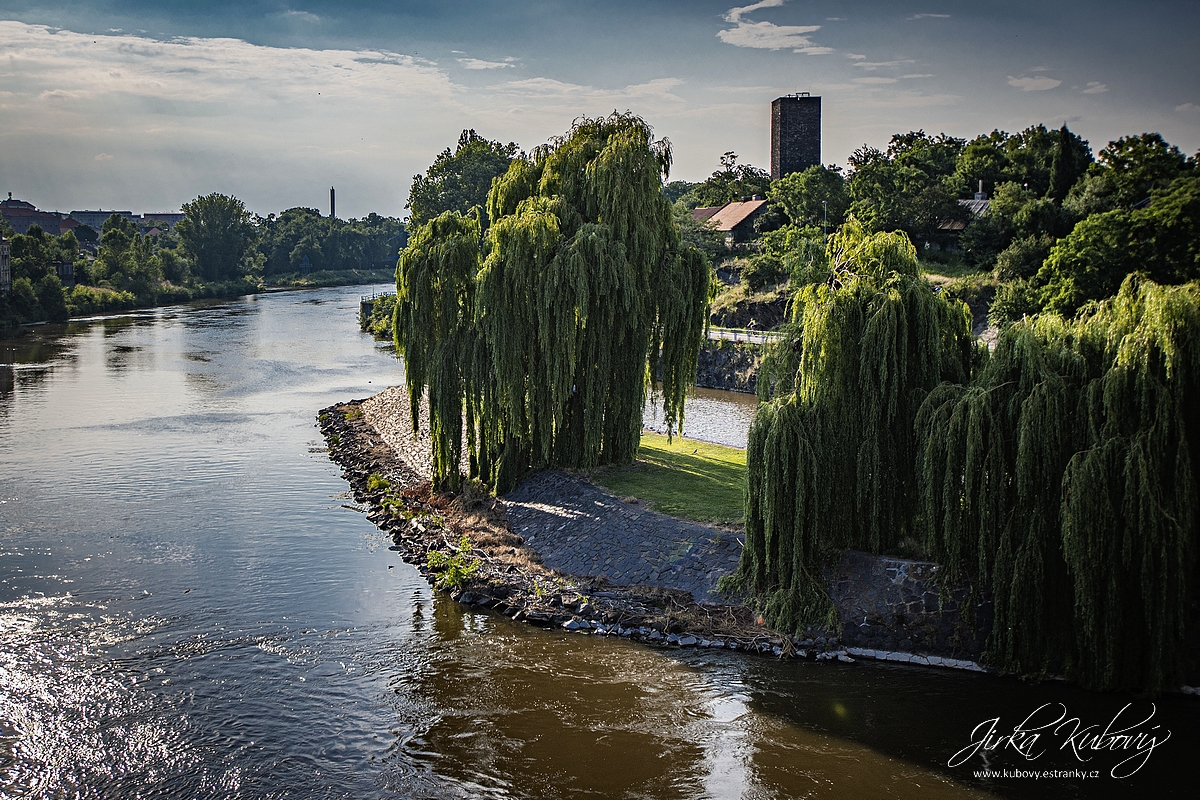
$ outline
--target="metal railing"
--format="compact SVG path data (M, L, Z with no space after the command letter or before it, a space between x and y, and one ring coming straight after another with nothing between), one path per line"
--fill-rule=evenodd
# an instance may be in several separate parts
M741 328L727 328L711 326L707 337L711 340L720 340L761 345L783 338L783 334L775 331L764 331Z

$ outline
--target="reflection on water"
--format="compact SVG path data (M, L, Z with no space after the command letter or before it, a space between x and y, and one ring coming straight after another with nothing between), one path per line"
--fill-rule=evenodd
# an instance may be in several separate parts
M1120 796L1126 785L982 781L944 764L980 720L1054 700L1096 718L1126 701L1049 684L1038 686L972 675L883 666L783 663L725 652L655 650L628 642L537 630L433 597L421 576L386 549L390 542L348 504L339 470L328 461L313 421L316 409L402 382L402 368L385 347L356 331L358 287L270 295L34 329L19 340L0 341L0 750L0 797L504 797L969 797L992 791L1013 796ZM1198 745L1193 698L1163 698L1162 722L1175 736L1138 789L1164 796L1187 776L1184 754ZM753 399L700 391L688 411L688 433L719 441L752 411ZM995 765L1025 766L1000 754Z

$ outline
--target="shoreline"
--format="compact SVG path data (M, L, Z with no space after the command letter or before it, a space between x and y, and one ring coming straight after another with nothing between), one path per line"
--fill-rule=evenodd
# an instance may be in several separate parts
M403 387L393 387L369 398L344 402L322 409L317 418L332 460L340 466L361 512L394 541L390 549L418 569L435 590L458 602L538 626L592 635L618 636L661 646L720 648L785 658L852 663L862 659L986 672L991 671L971 660L842 645L838 636L810 628L804 637L794 637L766 627L752 609L739 603L698 603L687 591L659 586L614 584L599 576L571 575L546 567L539 552L510 528L505 499L475 494L467 484L459 495L432 493L424 463L428 463L428 435L413 435ZM464 535L470 542L469 554L458 549ZM471 560L477 563L463 580L461 573Z

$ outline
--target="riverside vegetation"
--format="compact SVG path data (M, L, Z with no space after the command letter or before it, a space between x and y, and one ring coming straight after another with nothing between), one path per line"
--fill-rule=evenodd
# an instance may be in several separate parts
M145 236L130 220L114 214L103 225L98 235L86 226L54 237L35 225L24 235L3 234L11 239L13 290L0 300L0 326L48 320L58 322L78 316L177 303L208 297L231 297L258 291L267 286L324 286L384 281L392 278L394 259L406 240L403 222L373 214L361 220L344 221L321 216L315 209L295 208L263 218L252 216L236 198L213 193L183 205L184 218L173 230ZM64 287L57 273L57 264L72 264L76 286ZM96 246L93 259L81 247L81 236Z
M768 347L757 386L762 401L746 451L745 548L739 569L722 584L757 605L770 623L788 632L836 621L821 575L836 554L846 548L926 556L945 565L947 586L966 584L973 604L991 603L995 616L984 660L1005 674L1064 675L1092 688L1161 691L1181 684L1195 627L1200 513L1193 465L1200 456L1196 409L1200 394L1200 268L1197 164L1154 134L1118 139L1093 158L1088 144L1068 130L1036 126L1014 135L997 132L970 141L918 132L895 136L885 152L864 146L852 156L850 175L820 166L763 186L774 208L760 220L761 250L734 265L744 291L783 308L782 337ZM471 473L503 490L530 468L631 462L640 403L577 403L590 384L577 365L612 364L586 328L572 328L596 293L617 248L611 232L588 229L592 219L658 220L661 208L644 199L616 207L607 151L632 129L647 144L644 122L618 117L585 121L561 141L516 159L492 182L487 214L454 212L429 220L399 261L394 329L398 350L411 365L409 397L431 392L438 482L455 485L464 421ZM678 254L680 299L632 302L659 311L636 322L686 332L676 343L651 328L621 374L605 365L602 378L641 388L658 352L666 363L668 417L694 366L694 309L703 307L691 251L724 259L713 233L691 222L688 208L727 201L765 176L729 155L704 185L665 185L677 232L637 234ZM977 217L957 200L980 183L993 200L987 213ZM1001 329L994 354L971 333L986 318ZM609 469L595 476L617 488L623 472ZM580 429L582 411L596 416Z

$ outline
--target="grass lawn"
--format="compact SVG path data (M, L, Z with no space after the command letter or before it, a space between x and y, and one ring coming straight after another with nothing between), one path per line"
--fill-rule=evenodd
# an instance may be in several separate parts
M739 449L676 437L669 444L666 436L643 431L638 460L634 465L604 468L591 473L591 480L616 496L636 498L655 510L668 515L700 521L723 523L740 523L743 519L743 495L745 483L746 452Z

